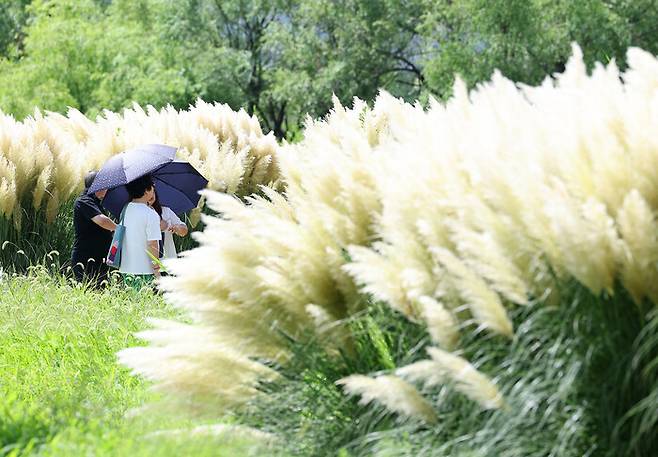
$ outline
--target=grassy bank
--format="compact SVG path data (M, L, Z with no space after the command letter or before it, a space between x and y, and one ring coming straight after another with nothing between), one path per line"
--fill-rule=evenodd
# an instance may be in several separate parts
M149 401L157 400L145 382L129 374L128 370L117 365L115 354L118 350L138 343L132 333L147 327L146 317L181 317L160 298L148 292L138 293L115 287L103 292L90 291L43 272L33 272L27 276L4 276L0 282L0 456L71 456L84 455L107 456L170 456L188 455L239 456L257 452L252 444L225 437L191 436L187 434L152 434L160 430L168 430L200 425L189 420L162 416L156 413L130 414Z

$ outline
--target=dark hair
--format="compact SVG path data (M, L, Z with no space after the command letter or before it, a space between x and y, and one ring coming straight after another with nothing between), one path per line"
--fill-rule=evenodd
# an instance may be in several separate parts
M154 187L154 183L151 175L145 175L126 184L126 188L131 199L135 199L143 197L145 195L146 191Z
M97 171L91 171L89 172L88 172L84 179L84 183L85 189L89 189L93 183L97 175Z
M151 206L162 219L162 207L157 195L157 192L154 193L155 198L154 201Z

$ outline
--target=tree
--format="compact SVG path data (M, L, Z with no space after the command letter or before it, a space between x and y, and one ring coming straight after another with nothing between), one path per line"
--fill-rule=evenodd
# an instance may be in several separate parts
M0 57L15 57L21 52L24 36L23 29L28 17L26 9L31 0L4 0L0 5Z
M606 62L613 58L623 67L625 63L625 51L630 46L640 46L654 53L658 50L658 42L654 38L658 22L658 4L652 0L456 0L437 2L428 1L422 31L427 46L436 50L425 64L426 92L445 97L450 94L455 72L459 74L470 86L489 78L495 68L514 81L537 84L547 75L562 71L571 52L571 42L580 43L586 61L590 66L596 61Z
M230 86L234 93L234 100L241 99L241 103L250 114L257 114L267 130L271 130L279 137L286 136L286 103L280 103L269 95L270 75L277 65L276 55L266 39L270 28L275 22L289 18L289 12L296 2L279 0L185 0L176 3L170 11L176 25L175 33L185 41L188 48L203 49L206 56L218 54L223 57L214 64L207 58L203 58L205 74L199 74L199 79L221 81ZM205 93L216 99L216 92L208 87Z
M90 0L34 0L28 9L31 19L25 31L23 56L18 61L5 60L0 63L0 108L21 117L31 113L35 106L54 111L65 111L69 105L92 114L104 109L118 110L135 102L160 106L170 104L176 107L187 107L200 93L191 67L197 63L177 39L167 39L168 35L162 29L161 4L147 0L102 2Z
M422 0L346 0L338 2L319 0L302 0L286 20L273 25L268 36L268 43L278 57L277 65L270 77L269 97L287 105L294 122L299 124L304 112L315 116L324 115L331 106L330 94L334 94L342 101L349 104L354 96L371 101L381 88L410 101L419 97L423 85L422 54L417 27L423 15Z
M346 0L338 2L323 0L278 0L272 1L222 0L186 0L176 7L177 24L185 24L186 31L178 30L186 39L209 44L217 49L230 49L242 58L232 71L231 82L242 95L247 110L258 115L265 127L279 137L293 136L306 113L316 116L325 114L330 107L332 92L348 103L354 95L371 100L381 87L412 100L419 95L423 77L419 63L420 51L416 27L423 13L422 0Z

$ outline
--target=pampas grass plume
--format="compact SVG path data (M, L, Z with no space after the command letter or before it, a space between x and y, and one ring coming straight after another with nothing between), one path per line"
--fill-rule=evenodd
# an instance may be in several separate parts
M420 394L413 386L395 376L385 375L374 378L362 375L351 375L336 382L336 384L341 385L347 394L361 397L359 403L363 405L376 402L384 406L391 411L409 417L419 419L431 424L436 423L438 418L433 408Z

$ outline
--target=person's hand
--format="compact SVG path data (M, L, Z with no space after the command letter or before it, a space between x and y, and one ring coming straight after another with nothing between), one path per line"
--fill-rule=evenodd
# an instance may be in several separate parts
M182 225L176 225L171 227L171 231L179 236L184 236L184 234L186 230L186 226Z
M171 228L170 227L169 223L161 219L160 224L161 231L167 231Z

